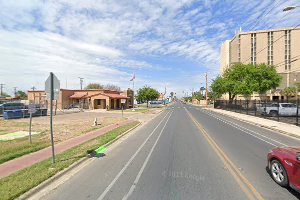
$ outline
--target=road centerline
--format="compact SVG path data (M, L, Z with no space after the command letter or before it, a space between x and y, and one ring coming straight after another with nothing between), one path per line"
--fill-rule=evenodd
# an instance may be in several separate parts
M262 200L264 199L261 195L251 184L243 175L228 157L225 153L217 144L206 131L202 126L186 108L185 109L191 119L196 126L214 150L228 169L231 174L237 182L238 184L245 193L249 200L250 199L257 199Z

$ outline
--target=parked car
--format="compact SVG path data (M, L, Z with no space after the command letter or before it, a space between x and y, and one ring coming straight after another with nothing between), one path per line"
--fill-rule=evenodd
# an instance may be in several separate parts
M150 101L149 103L149 107L156 108L162 107L163 106L163 102L161 101Z
M7 110L12 110L25 109L25 104L17 102L7 102L0 105L0 115L3 115L3 112Z
M298 147L278 147L280 148L275 148L270 151L267 156L268 162L268 169L271 176L276 183L283 187L287 187L289 186L294 189L300 192L300 148Z
M300 115L300 108L297 108L297 106L296 104L290 103L267 103L265 104L257 105L257 111L264 115L269 115L275 117L278 115L283 116L296 116L297 114L297 109L298 109L298 115Z

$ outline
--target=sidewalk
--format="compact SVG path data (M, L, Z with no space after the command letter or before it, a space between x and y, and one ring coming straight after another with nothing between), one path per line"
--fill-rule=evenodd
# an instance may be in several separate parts
M293 137L300 138L300 127L295 125L285 123L267 119L262 118L244 114L233 112L225 110L211 108L207 108L207 110L208 110L225 115L229 116L238 120L246 122L257 125L258 126L266 128L285 134Z
M46 159L51 157L52 155L52 151L51 146L41 150L21 157L4 163L0 165L0 178L7 176L15 172L25 168ZM58 154L71 148L102 135L103 135L110 131L114 129L130 123L134 121L132 120L127 120L125 121L119 122L102 128L100 129L71 139L57 144L55 144L55 154Z

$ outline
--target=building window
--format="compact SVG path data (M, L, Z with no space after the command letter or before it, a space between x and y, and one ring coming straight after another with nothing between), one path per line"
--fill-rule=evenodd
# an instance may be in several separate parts
M273 32L268 32L268 65L273 65Z
M256 64L256 33L252 33L251 36L251 64Z
M97 105L101 105L101 99L97 99Z
M241 35L238 35L238 62L241 62Z
M291 30L286 30L285 33L285 70L290 70L291 68Z

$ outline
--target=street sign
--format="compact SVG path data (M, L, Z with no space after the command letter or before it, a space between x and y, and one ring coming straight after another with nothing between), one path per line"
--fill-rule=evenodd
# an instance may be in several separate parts
M59 99L60 83L60 82L57 77L53 74L53 100L57 100ZM51 92L51 74L47 79L45 83L45 87L46 97L49 101L50 100Z
M29 104L28 107L28 113L32 114L36 112L36 105L34 104Z
M46 90L47 97L50 102L50 129L52 152L52 164L56 163L55 162L55 156L54 145L53 126L53 100L58 100L59 96L60 87L60 83L57 77L51 72L49 77L48 78L45 83L45 92Z
M126 99L121 99L121 103L123 104L126 103Z

